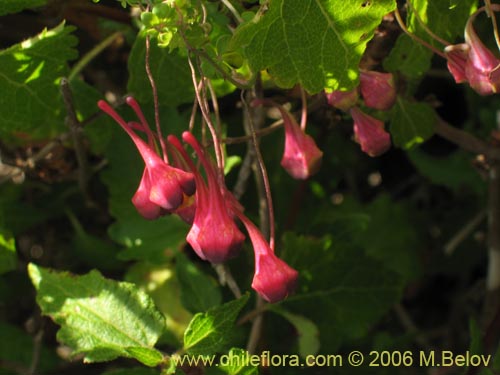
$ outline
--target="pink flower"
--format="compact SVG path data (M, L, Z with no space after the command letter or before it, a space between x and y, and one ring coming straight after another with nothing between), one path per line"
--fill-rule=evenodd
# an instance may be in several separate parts
M183 132L183 140L193 147L205 170L208 186L190 159L185 160L191 165L196 181L196 208L192 226L187 236L187 241L201 258L214 263L220 263L235 256L239 250L245 238L234 221L231 208L231 204L224 199L223 192L227 190L219 185L215 171L197 140L190 132ZM184 157L188 157L180 143L175 137L169 135L168 140Z
M477 35L473 27L473 21L477 13L470 17L466 25L465 34L465 41L469 48L468 57L465 69L466 76L471 87L481 95L488 95L498 92L500 85L500 61L490 50L486 48Z
M115 120L128 134L135 144L145 163L145 169L138 189L134 195L132 201L139 213L147 219L154 219L163 214L172 212L182 204L184 195L190 195L194 194L196 188L193 174L173 167L168 164L158 155L154 149L154 138L142 112L137 103L131 96L126 99L127 104L133 108L142 124L132 123L126 123L110 105L101 99L98 103L99 108ZM149 145L142 140L132 129L137 128L147 133ZM155 204L159 209L154 209Z
M460 83L467 82L466 70L466 66L468 58L469 50L470 49L468 45L464 43L459 44L447 46L444 50L445 54L447 58L447 65L448 69L454 78L456 83Z
M355 106L359 97L358 90L357 88L347 91L334 91L330 93L326 93L326 97L329 105L339 109L345 112L347 112L351 107Z
M354 121L354 129L355 139L361 146L362 151L373 157L380 155L387 151L391 145L390 136L384 129L384 125L383 122L364 113L356 107L350 109L350 113Z
M360 91L365 103L368 107L380 110L388 110L394 105L396 98L396 92L393 75L390 73L384 73L373 71L360 71Z
M256 291L267 301L273 303L283 300L295 290L298 277L298 272L289 266L282 260L277 257L261 233L250 220L240 213L238 215L245 226L247 230L254 249L255 261L255 271L252 283L252 288Z
M319 149L312 137L304 133L291 114L286 111L282 106L278 106L284 122L285 136L285 142L284 153L281 162L282 167L295 179L306 179L317 172L320 167L323 153Z

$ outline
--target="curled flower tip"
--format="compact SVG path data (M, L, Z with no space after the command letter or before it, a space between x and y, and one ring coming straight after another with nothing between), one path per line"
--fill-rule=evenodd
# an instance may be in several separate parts
M373 71L360 71L360 91L365 103L368 107L380 110L388 110L394 105L396 98L396 92L393 75L390 73L384 73Z
M326 97L329 105L339 109L345 112L347 112L351 107L355 106L359 97L358 90L359 89L355 88L349 91L341 91L337 90L330 93L326 93Z
M240 212L238 215L246 228L253 246L255 258L255 271L252 283L252 288L256 291L267 301L273 303L281 301L294 292L297 284L298 272L276 256L265 239L262 234L252 222L242 214Z
M460 83L467 82L466 69L467 59L468 61L469 46L464 43L454 45L450 45L444 48L444 52L447 58L447 65L448 69L452 75L456 83Z
M192 170L195 176L197 189L196 196L196 209L192 226L187 236L187 241L198 255L202 258L213 263L221 263L237 255L245 238L234 221L232 208L234 203L231 200L224 197L222 193L226 188L220 186L213 165L207 158L204 151L199 143L193 135L188 132L183 132L183 140L192 146L199 158L205 170L207 179L207 185L198 170Z
M151 183L149 175L147 168L145 168L139 186L137 190L132 198L132 202L135 207L141 216L148 220L152 220L156 219L166 213L161 207L154 203L150 199Z
M360 144L362 151L373 157L380 155L387 151L391 144L390 136L384 129L384 124L383 122L364 113L356 107L349 110L354 122L354 133L356 142Z
M278 106L284 122L285 138L285 144L283 156L281 162L282 167L295 179L306 179L317 172L320 168L323 153L317 146L313 138L305 133L300 127L292 115L282 107Z

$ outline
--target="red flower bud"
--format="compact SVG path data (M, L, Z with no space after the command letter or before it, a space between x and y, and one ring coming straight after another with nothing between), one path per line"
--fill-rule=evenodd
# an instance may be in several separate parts
M135 144L145 163L145 169L138 189L134 195L133 202L139 213L148 219L152 219L164 213L173 211L182 204L184 194L191 195L195 193L195 184L193 174L173 167L169 165L161 159L154 149L153 141L153 137L148 125L137 103L132 97L128 97L126 101L134 110L141 121L141 124L131 123L127 124L109 104L101 100L98 103L99 108L115 120L127 133ZM132 129L139 127L147 133L150 144L146 144ZM157 205L160 209L160 213L153 209L153 205Z
M188 132L183 132L183 140L193 147L205 169L208 185L206 184L201 175L196 169L192 169L196 180L196 210L194 216L193 224L187 236L187 241L201 258L209 261L212 263L221 263L236 255L240 248L245 238L237 226L232 216L231 201L226 202L222 192L228 190L219 186L214 168L207 158L199 143L192 134ZM170 143L177 147L182 147L176 138L169 135L168 139Z
M359 97L358 90L357 88L347 91L334 91L330 93L326 93L326 99L327 97L328 104L345 112L346 112L351 108L356 105L357 101Z
M396 92L393 75L390 73L384 73L373 71L360 71L360 91L365 103L368 107L380 110L387 110L391 108L395 102L396 98Z
M387 151L391 144L390 135L385 131L383 122L364 113L356 107L349 110L354 121L354 133L356 142L360 144L362 151L373 157L380 155Z
M317 172L319 170L323 153L319 149L312 137L304 133L291 114L286 111L283 107L278 106L284 122L285 136L285 142L284 153L281 162L282 167L295 179L306 179Z
M238 215L245 226L247 230L254 249L255 261L255 271L252 283L252 288L258 292L266 301L273 303L282 300L295 291L298 277L298 272L289 266L282 260L277 257L261 233L250 220L240 213Z

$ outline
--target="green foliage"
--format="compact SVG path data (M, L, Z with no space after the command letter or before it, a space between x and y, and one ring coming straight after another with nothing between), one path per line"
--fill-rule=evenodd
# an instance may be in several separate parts
M8 134L14 131L29 132L31 137L52 135L62 129L64 112L58 83L60 78L68 74L67 61L76 58L77 54L74 47L77 42L76 38L70 34L75 28L67 27L62 23L53 29L44 31L37 36L15 45L0 52L0 134Z
M156 309L150 297L138 290L133 284L106 279L96 270L80 277L64 272L58 272L46 269L30 264L28 270L32 281L37 291L37 301L44 314L48 315L61 326L57 336L60 341L66 343L74 350L74 354L83 353L87 362L107 361L122 356L135 358L148 366L154 366L162 360L162 356L153 347L164 329L164 318Z
M184 348L190 355L210 355L222 351L229 342L231 331L233 328L235 320L239 312L247 302L249 297L248 294L238 299L213 308L204 313L199 313L195 315L185 332L184 339Z
M458 2L439 1L413 0L411 2L419 17L433 33L453 44L457 38L463 38L465 25L469 15L473 13L477 6L477 0L465 0ZM414 12L410 11L408 22L408 26L410 31L414 32L421 37L442 48L444 47L437 42L425 31Z
M310 0L276 0L269 3L269 9L262 17L258 16L253 20L239 27L232 42L235 49L242 47L249 64L254 72L267 70L278 86L288 88L300 83L309 92L316 93L324 89L351 89L357 84L358 74L358 65L367 43L371 38L382 17L394 9L395 1L385 0L375 2L331 0L314 1Z
M16 13L24 9L30 8L34 8L42 6L46 4L48 0L3 0L0 4L0 16L2 16L11 13Z
M427 49L423 46L415 43L408 35L402 33L398 38L388 57L385 59L383 64L385 69L389 72L399 72L409 78L420 78L429 70L431 63L432 52Z
M212 371L208 374L219 374L221 373L229 375L255 375L259 374L258 367L254 366L250 364L246 365L247 361L248 352L242 349L236 348L231 348L227 355L230 359L227 364L225 363L221 363L216 367L217 371Z
M192 102L194 95L191 74L187 62L187 58L180 55L167 49L158 47L154 41L151 43L150 56L151 72L156 81L159 99L162 104L174 107L180 104L185 103ZM140 103L152 103L153 99L151 87L150 83L146 74L145 65L145 60L146 42L145 37L139 34L136 39L132 48L129 59L129 73L128 90Z
M158 370L141 367L136 367L138 368L120 369L108 371L107 371L101 374L102 375L158 375L160 374Z
M219 288L214 280L205 274L194 264L183 254L179 253L176 257L176 271L181 287L181 299L184 306L190 311L194 313L199 312L203 312L221 304L222 300L222 296Z
M282 304L292 312L306 316L319 327L321 350L334 351L346 340L351 340L365 335L370 326L378 320L400 297L403 285L401 278L382 264L364 255L362 250L337 237L318 239L297 236L288 232L283 239L284 257L290 265L299 270L300 274L299 285L296 295L290 297ZM329 312L326 316L325 311Z
M396 146L408 149L423 142L433 135L434 131L434 127L437 120L435 112L429 104L416 102L411 102L402 98L398 98L391 114L390 125L390 130L393 142Z

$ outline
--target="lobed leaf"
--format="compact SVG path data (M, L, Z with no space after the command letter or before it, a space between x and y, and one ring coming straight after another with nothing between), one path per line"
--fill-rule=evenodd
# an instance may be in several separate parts
M380 23L384 15L394 10L396 3L392 0L367 1L361 0L272 0L269 5L269 9L263 16L259 16L238 28L232 42L234 49L242 48L253 71L267 70L278 86L287 88L299 84L312 93L316 93L326 88L336 90L353 88L357 83L359 62L368 42L372 37L376 28Z
M0 51L0 133L9 133L13 131L30 131L29 136L34 134L47 136L63 127L63 106L58 83L60 78L68 73L67 61L76 58L77 52L73 47L77 44L77 39L69 34L75 29L62 23L53 29L44 31L34 38L28 39L7 49Z
M48 315L61 327L57 335L58 339L72 348L75 354L84 353L86 362L95 362L112 360L120 356L134 358L149 366L157 365L163 357L153 347L164 330L165 324L164 318L156 309L150 297L145 293L137 289L134 284L119 282L104 278L99 272L94 270L84 276L76 276L66 272L59 272L43 268L33 264L28 264L28 272L37 291L37 301L44 315Z

